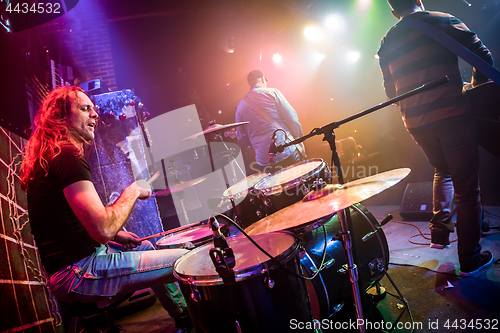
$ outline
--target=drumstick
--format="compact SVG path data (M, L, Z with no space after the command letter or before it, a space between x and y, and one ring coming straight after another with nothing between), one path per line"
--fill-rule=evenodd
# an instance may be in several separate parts
M160 233L151 235L141 238L137 239L142 242L142 241L157 237L159 237L165 235L169 233L171 233L170 229L169 231L164 231Z
M157 172L153 174L148 181L149 184L151 184L159 177L160 173L158 170Z
M193 226L188 224L188 225L181 226L176 228L161 232L157 234L155 234L141 238L138 240L141 241L153 238L158 237L171 233L179 232L180 231L191 228Z

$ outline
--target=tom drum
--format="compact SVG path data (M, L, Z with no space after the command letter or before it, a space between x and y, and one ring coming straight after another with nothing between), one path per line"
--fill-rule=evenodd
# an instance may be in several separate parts
M197 333L210 332L284 332L290 330L291 321L310 322L311 318L308 296L304 280L286 272L262 252L243 235L227 238L229 245L234 251L236 263L234 268L235 284L224 284L216 271L209 255L209 251L213 246L212 241L191 251L180 258L174 265L174 275L180 282L181 289L185 297ZM298 274L300 269L297 254L299 250L299 244L292 233L284 231L254 236L255 241L289 270Z

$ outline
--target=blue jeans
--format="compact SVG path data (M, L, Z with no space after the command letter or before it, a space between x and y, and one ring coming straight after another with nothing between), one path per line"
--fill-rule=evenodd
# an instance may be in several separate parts
M431 128L409 132L420 147L435 170L433 188L433 217L430 222L431 233L453 232L453 225L451 221L451 203L454 195L457 206L457 215L456 224L458 239L458 250L459 262L462 267L474 265L478 262L481 248L479 243L481 231L481 210L479 180L478 174L479 166L479 152L475 121L473 115L468 114L441 121Z
M189 251L180 249L155 250L152 244L148 241L143 241L139 247L131 251L122 251L107 245L98 246L93 254L51 275L48 282L49 289L57 299L67 303L78 302L89 303L87 302L107 303L124 294L149 287L154 291L160 302L172 318L181 314L186 307L186 303L173 275L173 266L176 260Z

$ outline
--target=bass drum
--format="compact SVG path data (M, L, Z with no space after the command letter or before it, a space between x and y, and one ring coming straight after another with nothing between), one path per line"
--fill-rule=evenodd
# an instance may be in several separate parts
M310 298L312 314L314 319L327 319L341 308L344 301L352 297L352 288L348 272L342 272L343 266L348 263L342 242L337 240L331 241L332 237L341 232L341 224L336 214L323 226L297 236L301 241L306 251L305 255L301 260L302 269L310 276L319 268L325 244L324 239L324 229L326 232L328 241L326 251L325 263L328 263L327 268L323 269L313 280L308 281L307 285ZM386 237L381 228L374 236L363 242L361 238L370 232L377 230L380 226L378 222L366 208L359 203L350 207L353 228L351 232L356 244L359 260L357 264L359 278L362 282L361 294L376 282L382 278L381 268L388 269L389 251Z
M216 270L209 254L213 241L191 251L178 259L174 266L174 276L178 279L197 333L214 332L234 333L243 332L289 332L292 320L299 322L312 322L306 285L304 280L286 272L242 235L226 238L234 253L236 265L233 269L235 283L225 285ZM272 233L258 235L252 238L267 252L290 271L299 274L300 270L299 260L297 255L300 246L293 234L284 230Z

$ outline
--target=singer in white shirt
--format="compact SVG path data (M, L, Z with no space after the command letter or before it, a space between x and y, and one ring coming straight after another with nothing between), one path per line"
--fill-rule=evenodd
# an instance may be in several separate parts
M254 148L256 162L251 165L252 172L270 172L296 163L306 158L303 144L287 147L282 152L278 152L275 157L270 154L270 147L272 143L273 134L276 134L275 145L281 145L303 135L302 128L295 110L277 88L267 88L267 80L261 70L253 70L248 74L247 79L251 88L247 94L238 104L235 117L235 122L250 122L246 125L238 127L238 140L243 146Z

